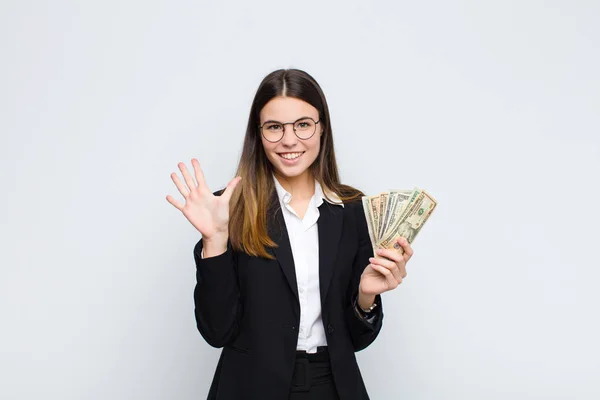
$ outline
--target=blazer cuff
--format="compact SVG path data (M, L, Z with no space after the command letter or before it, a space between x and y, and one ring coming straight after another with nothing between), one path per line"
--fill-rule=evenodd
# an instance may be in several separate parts
M226 251L219 255L204 258L203 249L203 242L201 238L195 247L194 252L196 264L196 270L197 280L200 284L206 279L211 279L218 276L225 280L224 276L233 272L233 266L234 262L233 258L233 250L230 242L228 240Z
M381 306L379 299L380 299L380 295L377 295L375 299L377 306L372 312L368 313L364 313L359 310L358 299L358 295L357 293L353 296L352 303L354 313L356 317L370 325L374 325L379 314L379 310Z
M204 252L204 243L202 239L200 239L198 243L196 245L194 250L197 260L203 260L205 259ZM223 253L214 256L208 257L208 259L217 258L222 256L229 252L231 249L231 243L229 239L228 238L226 249Z

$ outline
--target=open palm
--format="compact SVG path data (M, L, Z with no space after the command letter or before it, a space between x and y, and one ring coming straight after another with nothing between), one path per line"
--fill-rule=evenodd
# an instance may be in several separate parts
M190 222L202 235L206 241L214 237L228 232L229 214L229 202L234 190L241 178L237 177L230 181L225 190L221 196L216 196L211 192L206 184L203 173L198 160L194 158L191 161L194 169L195 181L188 171L184 163L180 162L178 166L183 176L185 183L182 183L176 173L172 173L171 177L177 188L185 200L185 204L181 204L168 194L166 200L183 213Z

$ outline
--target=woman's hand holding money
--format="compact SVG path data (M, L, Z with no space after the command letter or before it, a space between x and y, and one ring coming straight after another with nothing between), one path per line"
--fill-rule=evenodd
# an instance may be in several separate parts
M376 249L376 255L381 257L369 258L370 263L365 269L361 276L358 302L360 307L364 309L368 308L374 301L376 295L394 289L399 286L407 275L406 270L406 264L410 259L414 253L413 249L404 237L399 237L397 241L404 251L402 255L396 249Z

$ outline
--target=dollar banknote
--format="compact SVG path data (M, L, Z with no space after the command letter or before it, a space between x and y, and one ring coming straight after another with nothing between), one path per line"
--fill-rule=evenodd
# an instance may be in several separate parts
M437 206L437 201L426 191L416 187L412 190L391 190L387 192L383 192L375 196L363 196L362 201L368 226L369 233L374 253L377 248L385 248L394 249L403 254L403 249L397 242L398 237L404 237L411 244Z
M367 196L362 196L362 203L366 218L368 227L368 231L370 239L373 249L374 254L376 249L375 245L377 241L374 231L373 215L373 211L371 207L371 204Z
M386 212L383 218L382 227L381 231L385 233L389 231L391 227L395 226L398 219L405 206L408 204L407 200L409 200L412 191L408 190L391 190L388 201L390 206L386 207Z
M378 238L381 238L384 232L383 229L383 222L386 212L388 205L389 196L389 192L383 192L378 195L379 211L378 226L377 230L378 234Z
M363 206L365 209L365 214L369 223L371 231L372 229L374 244L378 241L380 237L380 228L381 224L380 221L382 216L381 213L381 201L387 201L387 193L381 193L374 196L363 196Z

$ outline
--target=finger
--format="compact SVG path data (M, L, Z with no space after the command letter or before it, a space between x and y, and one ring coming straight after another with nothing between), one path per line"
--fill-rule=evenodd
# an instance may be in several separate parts
M379 257L376 258L379 259L383 258L390 259L394 261L398 267L398 273L393 274L399 279L406 278L406 263L411 258L407 256L406 253L404 255L399 253L395 250L391 249L376 249L375 252ZM402 243L402 239L407 240L403 238L400 238L396 240L398 243ZM409 250L412 251L412 249Z
M186 200L189 195L189 191L181 181L176 173L171 173L171 177L176 186L178 190L182 195Z
M372 268L386 277L386 280L388 276L393 278L393 275L390 270L380 265L371 263L370 265L371 267Z
M242 178L239 176L231 180L225 189L225 190L222 194L223 197L224 195L224 199L228 201L230 200L235 189Z
M384 257L391 260L395 262L403 261L404 259L402 255L395 250L393 249L376 249L376 258Z
M395 262L386 258L380 258L370 257L369 260L372 264L375 264L380 265L390 270L397 266Z
M204 191L210 191L206 183L204 175L199 162L196 158L193 158L191 162L194 169L194 172L197 183L199 188L200 188Z
M397 239L393 246L393 248L398 254L403 255L404 253L404 248L399 244L398 239Z
M196 183L193 178L188 171L186 166L183 162L179 162L178 166L181 171L185 181L190 191L197 187Z
M173 198L172 196L168 195L167 194L166 199L167 201L180 211L182 211L184 206Z
M395 262L384 258L376 259L378 258L369 258L371 264L376 264L384 267L390 271L393 275L397 282L401 282L402 278L406 275L404 271L405 271L403 264L404 264L404 261Z
M410 244L407 239L403 237L398 237L397 241L402 247L403 251L403 255L402 255L405 261L411 260L410 259L414 253L414 252Z
M401 279L399 282L390 271L390 270L382 266L375 264L371 264L371 267L378 272L379 272L384 276L386 280L386 284L388 287L388 289L393 289L398 286L401 282Z

